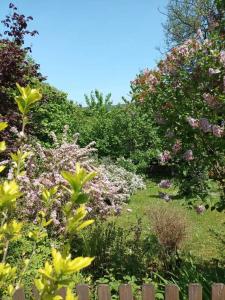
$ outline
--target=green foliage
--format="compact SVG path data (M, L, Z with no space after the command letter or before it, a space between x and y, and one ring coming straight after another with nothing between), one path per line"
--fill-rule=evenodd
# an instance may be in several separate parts
M37 89L31 89L29 86L24 88L17 85L21 95L16 97L15 99L22 117L23 124L22 129L22 134L18 140L19 148L17 152L11 155L13 167L15 172L11 177L11 181L0 181L0 252L2 256L2 260L0 266L0 290L1 298L11 299L16 289L20 287L25 276L29 274L28 270L33 256L37 250L39 243L49 236L46 228L53 220L46 220L46 215L45 211L39 211L36 217L36 222L31 231L27 231L26 228L32 226L29 222L18 222L15 210L18 198L21 197L20 188L17 182L19 177L26 175L25 166L25 162L30 153L24 151L25 126L28 121L28 115L34 103L41 99L41 95ZM71 190L65 187L70 194L70 198L66 204L62 207L65 217L66 226L65 231L60 237L65 240L62 246L63 255L53 247L51 246L52 259L51 262L46 261L44 267L38 270L39 275L35 282L40 300L60 300L63 298L58 295L60 288L67 287L67 300L74 300L75 298L69 286L72 279L72 274L77 272L91 264L93 258L87 257L79 257L72 259L70 254L68 254L68 243L71 232L79 231L94 222L91 220L83 220L87 213L83 204L78 208L73 205L76 201L78 204L81 197L83 203L87 202L87 197L81 188L96 175L93 171L89 173L77 164L75 173L64 172L64 177L67 183L71 185ZM34 244L32 252L27 260L23 257L28 254L29 247L24 249L17 266L12 268L8 262L11 244L18 240L22 240L22 236L32 239ZM45 204L45 210L52 206L52 199L57 191L58 187L53 187L49 191L43 190L42 197ZM16 267L22 262L22 267L19 274ZM1 122L0 129L3 130L7 124ZM14 251L12 255L12 261L16 260Z
M122 280L124 275L133 275L141 278L147 274L150 261L149 260L149 253L145 252L147 249L148 242L142 239L142 227L140 221L131 228L124 229L123 227L116 225L114 221L104 223L100 219L91 227L85 230L71 241L71 251L76 255L82 253L89 256L95 256L95 259L87 272L93 276L93 280L100 278L108 274L109 270L118 280Z
M101 114L110 110L112 106L111 95L111 93L108 94L104 97L103 93L99 92L96 88L96 90L91 92L90 96L86 95L85 96L85 100L88 107L90 109L90 113L94 113L93 112Z
M163 146L166 151L162 153L158 160L162 164L168 164L174 169L174 173L181 191L188 196L192 197L197 195L204 200L208 194L207 180L210 178L216 179L220 184L223 190L224 166L224 109L225 105L224 90L224 36L220 31L215 30L207 41L197 38L188 40L175 48L168 53L165 59L159 62L158 69L152 70L146 70L139 74L132 84L133 99L142 110L144 114L148 114L151 119L155 119L154 126L158 128L157 132Z
M216 22L220 16L216 6L216 0L198 0L194 1L186 0L170 0L168 3L166 12L167 20L165 24L163 25L166 37L167 45L171 50L172 46L178 45L182 43L186 40L194 37L200 28L202 32L205 39L207 37L211 27L213 26L213 22Z
M68 133L69 137L72 137L74 133L79 132L83 118L83 110L73 102L68 100L66 93L62 92L51 86L47 84L41 84L40 87L43 96L43 100L41 101L40 105L35 107L32 112L32 118L30 126L30 129L33 135L37 137L44 144L49 147L52 143L51 132L55 133L58 138L62 137L63 131L65 126L68 125Z
M98 150L99 157L109 156L114 159L119 157L130 158L137 167L138 171L146 171L150 164L151 160L156 154L157 150L160 146L160 141L157 135L157 130L152 125L152 121L147 114L142 114L141 110L132 104L126 104L122 105L118 105L113 107L107 112L101 114L95 113L91 116L87 116L83 125L80 131L80 142L85 145L93 140L96 142L96 147Z

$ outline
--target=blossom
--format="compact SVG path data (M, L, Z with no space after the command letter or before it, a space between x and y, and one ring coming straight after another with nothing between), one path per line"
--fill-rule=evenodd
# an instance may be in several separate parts
M187 119L186 119L189 124L192 128L198 128L199 127L199 123L198 120L191 117L187 117Z
M224 128L221 127L217 125L212 125L212 134L217 137L221 137L224 133Z
M217 67L217 69L209 68L208 72L209 70L209 75L213 75L218 74L221 72Z
M200 214L204 213L206 209L204 205L199 205L195 207L196 212L199 214Z
M191 150L187 150L183 155L184 160L189 161L193 160L194 159L193 155L193 151Z
M172 148L174 154L177 154L182 148L182 144L181 140L178 140L178 138Z
M202 117L199 121L199 128L205 133L210 132L211 130L211 125L208 120L209 119L203 118Z
M161 163L164 163L170 160L171 158L171 156L170 151L166 150L164 151L162 151L164 152L160 154L159 157Z
M220 53L219 58L220 56L220 63L223 64L224 68L225 66L225 52L223 49Z
M171 187L171 183L170 180L161 180L161 181L158 186L161 188L165 188L166 189Z

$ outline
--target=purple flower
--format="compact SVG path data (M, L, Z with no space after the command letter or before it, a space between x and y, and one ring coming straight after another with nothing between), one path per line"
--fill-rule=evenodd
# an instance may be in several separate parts
M225 68L225 52L223 49L220 53L220 59L221 65L222 63Z
M172 148L174 154L175 152L175 154L178 153L182 148L182 142L181 141L177 139L175 143Z
M217 125L212 125L212 131L213 135L217 137L221 137L224 133L224 129L221 127Z
M192 128L198 128L199 126L199 121L198 120L191 117L187 117L187 119L186 119L189 124Z
M159 157L161 163L165 163L171 159L171 156L170 151L166 150L164 151L162 151L164 152L160 154Z
M194 159L192 150L187 150L184 154L183 156L184 160L189 161L193 160Z
M161 180L161 181L158 186L161 188L166 188L164 189L170 188L172 184L171 183L169 180Z
M199 121L199 126L200 128L204 133L211 132L211 125L208 120L209 119L203 118L202 117Z
M206 209L204 205L199 205L195 207L196 212L199 214L200 214L204 213Z

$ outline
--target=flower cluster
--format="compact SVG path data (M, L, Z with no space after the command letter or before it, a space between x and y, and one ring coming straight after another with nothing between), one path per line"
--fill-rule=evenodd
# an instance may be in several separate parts
M50 149L46 149L39 144L34 146L26 145L26 149L33 153L27 161L26 166L27 172L18 177L21 188L24 194L21 204L24 216L35 219L37 212L43 208L42 194L44 189L50 189L56 186L63 186L66 184L65 180L61 175L62 170L74 172L76 163L79 162L82 167L88 171L94 171L98 174L94 179L85 186L85 192L89 195L90 201L88 205L89 212L93 214L99 214L103 216L109 213L117 212L120 207L136 189L144 187L144 183L141 177L116 166L112 164L106 165L102 164L98 165L93 158L93 154L97 151L94 147L94 141L85 147L80 147L77 142L78 138L78 134L74 135L74 142L67 142L64 138L61 144L53 134L55 142L55 148ZM62 216L60 212L62 207L66 202L68 198L67 191L61 188L56 192L54 203L51 210L50 216L55 226L58 226L60 230L63 230ZM13 169L8 173L13 175Z
M193 117L189 117L188 116L187 121L192 128L199 128L202 132L207 133L211 133L215 136L218 137L222 137L224 134L224 127L217 125L210 124L210 123L207 118L200 118L199 120L197 119L191 118Z

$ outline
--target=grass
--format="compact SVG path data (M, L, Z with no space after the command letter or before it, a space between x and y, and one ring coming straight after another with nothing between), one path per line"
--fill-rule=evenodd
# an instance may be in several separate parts
M121 216L116 218L116 222L126 227L130 226L135 223L138 218L141 218L145 234L150 231L150 222L148 216L148 211L155 206L162 206L169 205L173 207L179 207L182 212L186 214L189 225L189 235L183 247L187 251L191 252L194 257L201 260L210 261L221 258L221 250L223 246L221 242L212 231L216 231L225 234L225 214L209 210L201 215L199 215L192 209L186 207L184 199L174 200L168 203L158 197L159 188L155 182L148 182L145 190L138 191L135 195L132 196L128 205L124 207ZM126 209L131 209L132 211L130 211ZM176 193L174 189L173 193Z

